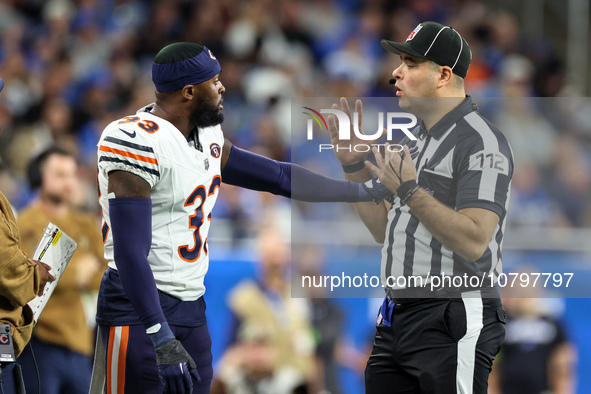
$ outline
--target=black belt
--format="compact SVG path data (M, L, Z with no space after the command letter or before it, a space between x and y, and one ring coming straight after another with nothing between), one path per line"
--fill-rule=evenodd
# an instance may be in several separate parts
M416 287L396 290L392 289L386 289L387 298L398 304L410 304L420 302L429 299L441 299L462 298L463 293L471 292L480 290L479 298L500 298L500 294L497 287L476 288L454 288L441 287L431 291L430 287Z

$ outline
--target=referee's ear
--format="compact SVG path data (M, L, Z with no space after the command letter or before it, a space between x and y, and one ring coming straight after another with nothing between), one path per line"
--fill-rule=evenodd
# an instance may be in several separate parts
M452 86L453 74L454 76L452 69L448 66L441 66L439 70L439 76L438 81L437 88L442 88L446 86Z

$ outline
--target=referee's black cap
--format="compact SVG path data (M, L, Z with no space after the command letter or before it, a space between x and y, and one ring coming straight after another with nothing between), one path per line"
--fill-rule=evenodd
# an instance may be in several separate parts
M404 53L421 58L428 59L440 65L449 66L453 72L463 78L467 75L468 70L472 56L469 46L465 39L455 30L449 26L445 26L436 22L422 22L411 32L404 43L399 43L383 39L380 43L384 49L397 54Z

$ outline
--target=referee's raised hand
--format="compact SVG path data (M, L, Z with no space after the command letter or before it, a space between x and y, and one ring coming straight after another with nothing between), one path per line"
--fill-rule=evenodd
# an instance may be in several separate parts
M352 116L348 102L346 98L342 97L340 98L341 111L345 113L351 122L350 125L350 139L341 139L339 133L339 127L333 115L327 116L328 127L331 137L331 142L336 156L343 166L353 166L360 164L359 168L364 170L363 162L369 153L363 149L355 150L354 146L361 145L371 145L376 143L386 134L386 128L374 138L367 137L371 139L361 139L355 132L356 127L361 135L366 135L363 129L363 106L361 100L356 100L355 105L355 111L357 114L358 125L354 125L354 116ZM336 103L332 105L332 109L336 110L340 109Z
M400 148L386 143L384 157L375 146L372 150L376 160L377 166L368 161L364 162L367 166L391 192L396 193L401 184L408 181L416 180L416 168L410 153L408 146L404 146L403 151L394 148Z

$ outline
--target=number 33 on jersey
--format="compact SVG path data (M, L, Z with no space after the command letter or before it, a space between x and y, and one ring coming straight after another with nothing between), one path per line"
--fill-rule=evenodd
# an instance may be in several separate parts
M224 139L221 127L217 126L199 130L199 138L203 151L191 146L178 129L168 122L147 112L141 111L134 116L129 116L113 122L105 128L98 144L98 155L100 203L103 214L103 231L105 246L105 256L112 268L116 268L113 253L112 238L109 231L110 223L108 197L108 173L117 170L127 171L144 179L151 186L152 214L152 244L148 259L158 288L184 301L195 300L205 292L203 279L208 269L209 259L207 245L207 236L211 219L211 212L218 196L221 183L221 149Z

